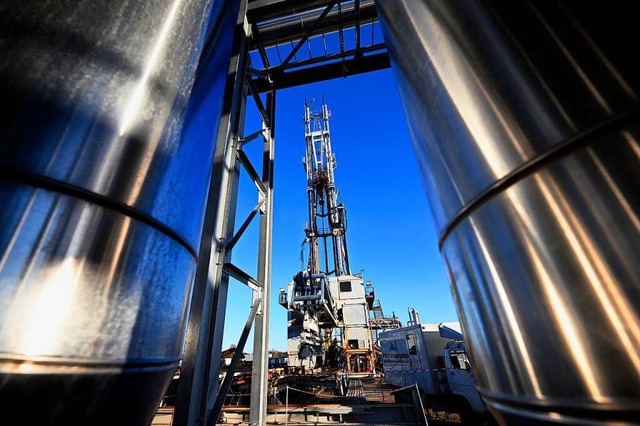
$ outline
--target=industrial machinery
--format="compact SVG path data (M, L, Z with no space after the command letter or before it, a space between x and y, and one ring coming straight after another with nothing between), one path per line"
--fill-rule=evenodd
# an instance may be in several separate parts
M330 112L323 98L321 110L317 112L310 111L313 100L305 103L304 123L305 127L306 155L303 161L307 179L309 222L305 229L305 241L309 248L307 269L296 274L288 286L288 291L281 290L278 302L288 310L288 341L289 365L313 368L323 365L325 361L325 352L334 342L340 344L344 350L347 370L352 373L372 373L374 368L368 309L371 305L361 276L351 275L346 239L347 217L344 205L338 202L338 190L335 183L334 173L336 160L332 150L329 121ZM333 339L334 329L339 330L339 335Z
M0 123L0 379L4 414L20 413L20 418L3 418L3 425L41 424L56 425L147 424L180 359L181 369L174 425L214 424L226 391L217 381L230 276L253 288L252 306L237 347L242 348L253 325L254 347L250 422L263 425L266 417L271 233L276 94L279 89L393 66L453 290L480 393L500 424L630 424L640 419L640 261L639 183L640 179L640 63L634 54L639 28L633 2L600 3L563 0L548 2L413 0L176 0L168 2L108 1L0 1L0 90L5 108ZM232 264L232 248L255 217L260 221L256 278ZM247 171L259 191L258 204L235 232L236 204L240 169ZM249 93L260 111L261 127L244 132L244 110ZM242 147L259 138L263 143L261 174L249 161ZM347 266L319 286L326 291L334 280L359 281L346 279ZM338 226L343 220L338 207L326 212ZM336 322L343 299L333 296ZM310 49L314 37L321 49Z
M442 324L421 324L416 309L410 309L411 319L407 326L386 331L380 334L380 341L383 369L387 382L398 387L408 387L414 384L426 395L425 401L445 410L459 413L464 417L465 423L475 416L487 414L487 408L476 389L473 371L468 358L463 335L457 331Z

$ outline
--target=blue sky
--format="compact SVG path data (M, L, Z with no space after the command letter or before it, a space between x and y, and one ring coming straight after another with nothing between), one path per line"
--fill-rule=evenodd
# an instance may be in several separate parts
M365 279L372 281L385 313L395 312L405 324L409 305L419 310L422 323L458 321L443 263L437 248L437 238L392 71L385 70L376 72L282 90L277 93L276 143L270 348L286 350L286 310L277 303L278 288L286 286L294 274L301 269L300 246L304 236L303 226L307 220L305 173L301 162L305 150L303 119L304 98L315 98L318 109L323 94L332 113L330 124L333 148L337 160L336 183L348 212L347 238L352 272L364 271ZM243 284L231 281L224 338L224 348L237 342L251 305L251 292ZM233 262L255 277L258 220L233 250ZM241 178L238 208L237 226L241 223L258 200L253 185L243 172ZM258 129L259 123L253 101L248 99L245 135ZM245 148L260 171L261 142L257 139ZM251 339L244 351L251 351Z

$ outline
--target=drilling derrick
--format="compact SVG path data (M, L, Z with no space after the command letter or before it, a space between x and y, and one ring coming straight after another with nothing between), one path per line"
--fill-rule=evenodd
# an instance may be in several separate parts
M332 151L329 122L330 113L323 99L322 111L313 113L310 109L312 102L305 102L305 113L304 118L305 126L306 156L303 161L307 177L307 188L309 212L309 225L305 228L306 238L310 248L308 269L312 274L321 272L320 266L319 243L321 239L324 253L324 274L337 276L350 275L350 271L346 241L346 211L343 204L337 202L338 192L335 183L334 171L336 167L335 156ZM326 239L331 239L331 248L334 269L330 269L329 244Z
M367 297L361 276L351 275L346 238L347 223L345 206L338 202L338 190L335 183L336 160L332 150L329 121L330 113L323 99L321 111L311 111L312 102L305 102L304 116L306 151L303 163L306 172L309 222L305 227L305 241L310 249L306 269L297 273L289 284L287 292L281 289L279 303L288 309L288 341L289 365L312 368L332 363L335 367L337 358L350 373L372 373L374 365L370 331L368 309L372 301ZM331 351L332 356L327 359L326 352Z

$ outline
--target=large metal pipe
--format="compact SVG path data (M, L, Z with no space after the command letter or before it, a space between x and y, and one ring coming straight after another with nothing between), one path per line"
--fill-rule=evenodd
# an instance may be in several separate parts
M92 425L148 425L180 358L185 318L196 259L231 44L235 16L226 12L222 1L178 0L157 3L122 0L105 2L84 1L64 2L18 1L0 3L0 84L4 108L0 121L0 367L0 402L3 424ZM200 60L206 37L210 41L204 66ZM197 96L190 96L194 83L201 86ZM207 73L197 73L199 64Z
M470 346L479 389L501 424L559 423L584 424L633 421L640 418L640 235L640 157L638 103L640 72L635 56L638 27L631 3L604 4L574 1L543 2L419 0L378 0L377 6L440 237L441 252L446 261L459 314Z

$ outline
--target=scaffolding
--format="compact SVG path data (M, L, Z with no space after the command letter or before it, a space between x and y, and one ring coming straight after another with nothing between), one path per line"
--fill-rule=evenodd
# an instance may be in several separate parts
M216 423L230 383L218 381L223 328L230 277L248 286L253 290L253 303L237 347L238 358L242 352L252 327L254 331L250 423L264 425L266 416L268 353L268 323L270 290L272 202L276 91L284 88L388 68L390 64L372 0L313 0L302 3L289 0L241 0L236 3L237 16L232 55L225 92L222 118L214 160L217 165L212 176L203 233L190 310L174 420L175 426L191 426ZM258 273L255 278L232 263L232 249L258 214L260 223L258 250ZM254 182L258 192L258 203L235 232L238 179L242 169ZM263 162L260 174L242 148L257 138L263 141ZM253 99L262 122L249 132L245 132L245 106L249 96ZM239 360L233 358L226 375L231 378ZM323 48L319 54L318 46L319 40Z
M390 316L384 315L382 305L379 299L375 299L372 304L369 311L370 316L369 320L372 336L372 340L375 346L378 347L379 337L379 333L389 329L393 329L400 328L402 325L399 319L394 313Z

